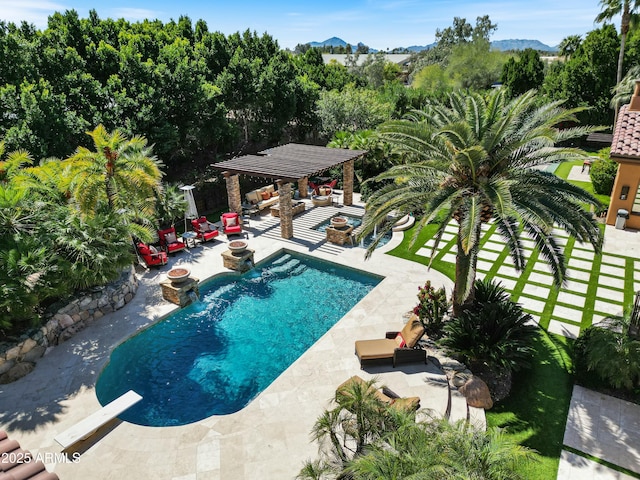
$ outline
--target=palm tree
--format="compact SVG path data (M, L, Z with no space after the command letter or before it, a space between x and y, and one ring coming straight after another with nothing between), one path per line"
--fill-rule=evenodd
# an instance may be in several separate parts
M597 129L590 127L575 127L560 129L554 127L564 122L576 122L575 115L580 109L564 110L559 101L538 106L539 100L532 90L510 101L501 89L485 95L456 93L450 95L448 105L436 102L402 120L389 122L380 127L380 134L404 156L406 164L394 166L374 179L378 181L392 181L374 193L367 204L361 236L369 234L378 226L378 236L366 252L371 255L378 241L393 226L388 217L399 217L412 212L425 212L413 235L413 243L424 226L433 223L440 224L435 236L437 246L451 218L458 223L455 277L453 297L454 315L459 315L465 303L473 302L473 290L482 224L493 220L499 233L505 240L516 268L521 271L526 265L520 237L523 233L535 240L541 256L550 264L556 286L565 282L566 268L563 252L554 235L554 227L560 226L580 242L589 242L599 252L602 240L600 229L584 205L599 205L598 200L586 191L550 173L537 168L549 162L586 159L588 155L579 149L555 146L571 139L584 136Z
M568 58L572 56L581 44L582 40L581 35L571 35L564 38L558 46L558 49L561 56Z
M621 106L630 102L635 86L637 80L640 76L640 65L633 65L628 71L622 80L613 89L614 95L610 103L610 104L617 112Z
M621 42L617 70L617 76L616 83L619 84L622 78L624 53L627 35L630 27L632 15L640 9L640 0L599 0L602 10L597 16L595 21L599 23L610 20L616 16L621 14L621 29L620 27Z
M93 215L102 204L106 204L109 211L138 211L147 214L152 213L155 205L155 194L160 191L162 173L160 169L161 164L152 153L145 138L138 136L128 139L119 131L107 132L103 125L99 125L91 132L87 132L93 139L95 151L79 146L76 153L62 162L68 170L69 189L84 215Z

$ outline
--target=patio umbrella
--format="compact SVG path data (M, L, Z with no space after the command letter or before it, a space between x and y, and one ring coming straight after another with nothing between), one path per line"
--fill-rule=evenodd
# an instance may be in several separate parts
M474 376L468 380L465 384L458 389L465 397L469 406L478 408L489 409L493 407L493 402L487 384L479 378Z
M187 185L180 187L184 194L184 199L187 204L187 208L185 212L185 233L187 230L187 219L194 219L198 218L198 213L193 194L193 190L195 187L191 185Z

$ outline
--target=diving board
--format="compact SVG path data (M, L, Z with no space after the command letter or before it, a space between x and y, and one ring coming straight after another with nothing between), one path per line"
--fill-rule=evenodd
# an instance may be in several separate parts
M117 398L75 425L71 427L55 437L54 440L64 448L66 448L88 437L101 427L137 403L142 400L142 396L130 389L129 391Z

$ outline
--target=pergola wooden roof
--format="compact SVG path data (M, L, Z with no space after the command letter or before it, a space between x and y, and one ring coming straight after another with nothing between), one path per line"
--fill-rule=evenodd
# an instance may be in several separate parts
M241 174L258 177L288 181L295 181L317 175L331 168L362 156L367 152L363 150L352 150L331 148L291 143L265 150L256 155L248 155L213 164L212 167L234 174Z

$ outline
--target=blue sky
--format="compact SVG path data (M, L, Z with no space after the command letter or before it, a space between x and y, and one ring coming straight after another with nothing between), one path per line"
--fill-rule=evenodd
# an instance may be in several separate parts
M54 12L74 9L84 18L93 7L101 18L125 18L132 21L148 18L166 21L187 14L194 22L202 17L207 23L210 30L228 34L249 29L262 33L267 32L279 42L280 46L292 48L299 43L322 40L335 36L353 44L361 42L380 50L402 46L425 45L433 42L436 29L451 25L454 16L463 17L474 25L476 17L487 14L499 27L491 39L536 39L553 46L569 35L578 34L583 35L595 28L594 19L599 11L599 0L543 0L531 1L497 0L472 1L418 0L356 0L351 2L332 0L315 1L265 0L115 0L92 3L85 0L0 0L0 19L17 22L26 20L40 28L45 28L47 16Z

